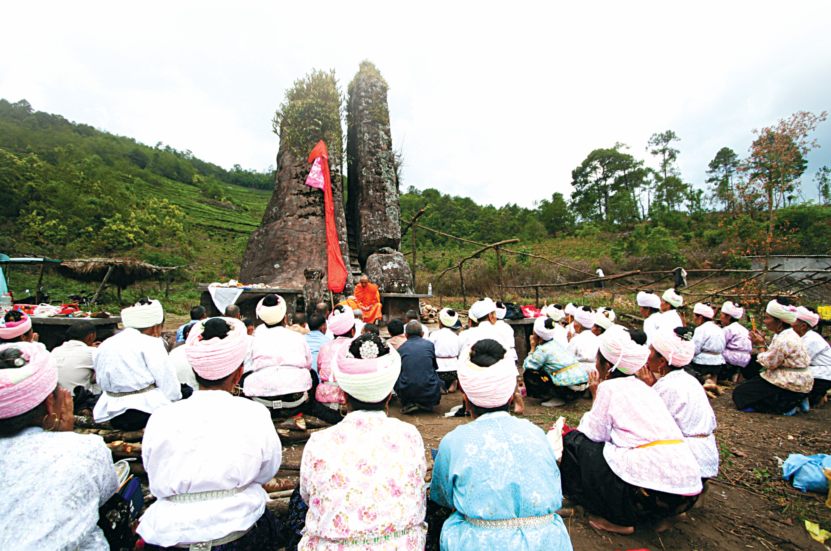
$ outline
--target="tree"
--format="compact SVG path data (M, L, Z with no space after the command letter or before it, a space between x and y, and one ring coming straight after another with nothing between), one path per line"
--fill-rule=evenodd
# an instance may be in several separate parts
M810 150L818 146L816 140L809 141L808 136L814 131L818 124L826 120L827 112L816 115L809 112L801 111L794 114L788 119L783 119L775 126L753 131L760 136L752 144L749 155L742 169L750 174L745 190L750 194L758 194L765 198L768 217L768 228L765 240L765 271L768 271L771 246L774 240L774 227L778 209L782 207L788 195L797 192L800 184L799 179L807 167L805 158Z
M831 169L827 166L822 166L815 174L814 179L817 184L818 192L818 203L824 205L831 203Z
M555 235L559 232L573 227L574 223L574 216L562 193L554 192L551 199L552 200L544 199L535 204L537 211L537 217L544 226L549 235Z
M620 151L625 145L617 142L613 148L593 150L577 169L572 170L572 184L574 189L571 196L572 206L584 221L615 222L611 212L612 198L615 194L624 193L634 196L646 177L647 172L643 167L643 161L636 160L632 155Z
M666 206L669 211L677 211L690 191L690 186L686 183L678 176L673 174L661 179L657 182L655 189L655 200L661 204Z
M659 171L662 179L664 180L671 175L676 175L676 171L674 164L680 151L671 147L672 142L681 140L672 130L668 130L662 133L656 133L652 135L648 142L647 150L654 156L660 156L660 166Z
M713 186L713 203L720 202L725 205L726 209L734 212L736 207L734 185L733 181L740 164L738 155L731 149L727 147L723 147L709 164L706 172L710 177L705 181Z

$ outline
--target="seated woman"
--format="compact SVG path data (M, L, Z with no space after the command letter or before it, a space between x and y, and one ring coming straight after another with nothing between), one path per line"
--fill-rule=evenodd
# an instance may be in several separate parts
M277 519L265 507L267 495L263 487L278 471L281 463L281 445L268 411L263 405L235 396L248 346L247 331L241 320L227 318L212 318L197 322L191 330L185 345L186 356L196 375L201 390L191 397L155 412L148 423L143 440L142 459L149 478L151 492L158 500L150 506L142 518L138 531L146 543L145 550L201 545L200 549L230 550L239 549L277 550L284 547Z
M588 387L588 376L578 362L575 356L555 340L557 323L549 317L540 317L535 320L534 331L530 338L531 346L529 353L524 362L525 373L523 375L528 394L532 398L549 399L540 405L547 407L558 407L581 396Z
M99 524L99 517L117 491L118 483L111 453L99 436L72 433L74 421L72 396L68 390L58 389L58 372L55 360L42 346L32 343L0 344L0 484L0 549L34 550L59 549L109 550L110 546ZM131 535L128 521L122 527Z
M801 338L791 327L797 320L797 309L786 299L775 299L768 303L763 323L767 330L775 333L770 346L766 345L764 335L758 331L750 332L751 341L759 352L741 372L746 381L734 388L732 399L740 411L791 415L797 412L801 404L804 410L810 409L807 398L813 387L813 375L809 368L811 360Z
M584 415L577 429L569 432L563 438L564 449L561 466L564 495L580 502L590 514L590 523L594 528L622 534L632 534L635 525L657 521L656 530L663 531L682 518L686 510L693 506L702 489L700 468L681 431L658 394L634 375L644 367L650 354L649 349L635 343L626 331L608 331L601 337L597 361L597 373L589 376L589 384L594 400L591 410Z
M724 363L722 354L726 342L723 330L714 323L715 312L709 303L697 303L694 307L694 322L696 326L694 333L695 356L686 370L696 377L706 390L721 396L722 392L717 385L717 379ZM661 327L667 329L670 327Z
M351 343L348 358L335 357L332 369L345 396L347 415L338 425L313 434L304 449L300 472L299 499L293 498L289 514L294 517L308 504L299 550L380 549L424 549L425 543L426 463L422 438L414 425L387 417L385 412L395 383L401 370L399 354L373 334L365 334Z
M182 389L173 366L168 362L168 354L161 336L164 320L164 311L160 301L143 298L133 306L122 310L121 314L124 330L101 343L93 360L98 384L104 391L93 409L95 423L110 422L113 428L126 431L140 430L145 427L151 414L163 407L182 398Z
M661 314L658 320L659 328L666 328L673 329L677 327L683 327L684 323L676 309L683 306L683 297L677 293L675 289L671 288L664 292L661 298L660 308Z
M22 311L14 310L6 312L0 325L0 344L22 342L37 342L38 335L34 333L30 317Z
M717 477L719 468L719 454L714 434L717 424L715 414L704 389L696 379L684 370L693 358L697 345L693 340L693 329L680 327L673 330L662 328L657 332L650 348L650 355L647 363L650 372L660 374L660 380L652 385L666 406L682 433L699 465L705 489L707 479Z
M315 411L310 411L309 413L331 424L337 424L344 418L340 410L345 406L345 397L333 374L333 363L336 356L340 359L346 358L349 348L355 337L355 319L353 311L342 305L337 305L329 316L327 323L328 328L334 333L336 339L321 346L318 355L318 371L319 383L316 388L315 394L316 402Z
M728 301L721 306L720 319L725 339L725 347L722 355L725 361L718 375L718 382L722 384L726 382L735 382L740 371L747 366L751 359L752 345L749 335L749 331L738 322L744 315L744 309L741 304Z
M615 327L614 321L614 312L613 310L602 308L604 309L598 309L595 313L595 324L592 328L592 332L595 336L599 337L607 331Z
M591 331L595 324L595 314L587 305L576 310L574 316L574 328L575 334L571 337L567 350L576 356L581 368L587 373L595 372L595 360L599 344L599 338Z
M504 358L505 349L493 339L478 341L472 348L469 362L459 365L458 373L466 407L475 421L456 428L442 439L435 461L429 498L442 507L456 510L445 522L441 531L441 549L445 551L491 549L529 550L544 549L556 551L573 549L568 532L560 516L556 513L562 506L560 474L554 453L543 431L528 421L512 417L509 412L514 393L517 370L512 361Z
M808 398L810 407L820 407L827 401L827 394L831 387L831 346L820 334L812 330L819 322L820 318L818 314L813 308L800 306L797 310L798 321L794 323L793 328L801 337L804 345L811 359L810 369L814 379L813 386Z
M567 317L560 304L555 304L549 306L546 311L547 316L555 322L555 331L553 340L557 342L563 346L563 348L567 348L568 344L568 331L566 328L566 321Z
M270 410L273 418L291 417L307 410L310 399L309 392L313 387L311 349L302 334L287 329L286 324L287 303L283 297L275 294L268 294L257 305L256 314L264 323L255 329L245 367L246 375L242 384L244 395L265 406Z

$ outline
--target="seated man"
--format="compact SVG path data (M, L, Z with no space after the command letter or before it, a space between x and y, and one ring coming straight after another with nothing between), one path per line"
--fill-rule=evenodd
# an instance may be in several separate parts
M353 314L355 318L355 331L356 335L362 334L365 323L363 320L363 313L361 309L354 309Z
M58 368L58 379L61 387L71 392L78 386L95 394L100 394L101 390L95 382L95 376L93 356L96 351L94 347L96 336L95 326L89 321L82 320L76 322L68 329L66 333L69 340L52 351L52 355L56 360Z
M236 319L240 319L241 315L239 306L233 304L226 307L224 316L228 318Z
M402 363L401 372L394 387L396 394L403 403L402 413L411 413L420 408L431 412L434 406L439 405L441 398L441 391L446 388L437 375L438 368L434 346L432 342L421 337L422 329L420 322L412 321L405 328L407 341L398 348Z
M311 316L308 324L310 331L304 336L306 341L309 346L312 356L312 369L318 373L318 354L321 347L325 344L334 340L326 335L328 328L326 318L321 314L316 313Z
M404 332L404 322L400 319L391 319L388 325L387 329L391 337L385 342L397 350L402 344L406 342L407 338Z
M405 315L405 324L406 324L412 321L415 321L420 323L420 319L417 310L408 310ZM422 338L428 338L430 332L428 328L423 324L421 324L422 330Z
M308 326L306 314L301 312L294 314L293 323L288 329L303 335L309 334L310 330Z
M528 421L515 418L509 414L517 377L517 369L512 359L504 358L506 351L500 344L490 338L477 342L471 349L469 361L460 365L458 371L465 404L474 422L458 427L442 439L435 461L429 498L442 507L455 510L441 527L441 549L447 551L481 549L570 551L572 547L567 529L557 512L562 506L561 479L555 455L543 431ZM431 524L428 538L435 534L435 529Z
M192 325L196 322L207 318L207 314L205 308L200 305L195 305L190 311L190 315L191 321L181 326L177 329L176 344L184 342L183 331L186 326Z
M368 276L362 275L359 283L355 288L355 298L363 315L363 319L364 323L375 323L382 318L381 312L382 308L378 286L369 282Z
M182 389L175 373L168 361L168 355L163 342L160 338L164 321L164 312L160 301L147 299L140 300L137 304L121 311L122 323L126 329L101 343L94 358L94 366L98 384L104 390L92 413L96 423L110 422L113 428L124 431L134 431L144 428L152 413L182 398Z

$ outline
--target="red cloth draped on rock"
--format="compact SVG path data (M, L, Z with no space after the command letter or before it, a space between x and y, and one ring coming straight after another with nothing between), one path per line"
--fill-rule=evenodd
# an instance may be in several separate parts
M310 153L308 162L315 163L306 180L306 184L323 190L325 203L325 221L327 248L327 256L328 288L335 293L343 292L347 277L347 273L342 254L335 219L335 214L328 160L328 151L323 140L320 140Z

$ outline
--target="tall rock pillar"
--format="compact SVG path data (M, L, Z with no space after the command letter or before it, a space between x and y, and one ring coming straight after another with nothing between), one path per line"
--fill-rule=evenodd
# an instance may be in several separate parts
M364 61L348 89L347 121L348 125L347 153L348 157L348 175L347 214L349 222L349 235L362 268L366 269L368 257L385 247L398 251L400 245L401 235L399 219L399 195L392 144L387 96L388 86L375 66L370 61Z
M295 83L294 87L286 93L286 100L275 115L274 130L280 137L275 188L259 228L250 236L240 272L240 281L247 283L263 283L278 287L302 289L306 283L305 270L316 270L324 274L321 279L326 280L327 261L324 202L323 191L304 184L312 165L308 161L309 152L322 138L327 144L336 223L344 264L349 265L348 248L341 167L343 149L340 108L342 96L338 90L334 74L318 71ZM352 278L348 276L346 293L352 288Z

